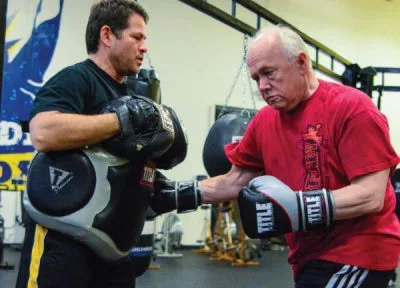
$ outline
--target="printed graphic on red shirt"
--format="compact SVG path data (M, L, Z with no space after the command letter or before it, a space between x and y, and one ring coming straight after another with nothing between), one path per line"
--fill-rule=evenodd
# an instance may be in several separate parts
M321 124L310 124L307 128L307 133L302 134L303 140L303 148L304 160L305 172L304 191L308 191L320 189L322 188L321 175L321 166L320 155L321 151L320 146L322 142L322 137L317 135L321 127Z

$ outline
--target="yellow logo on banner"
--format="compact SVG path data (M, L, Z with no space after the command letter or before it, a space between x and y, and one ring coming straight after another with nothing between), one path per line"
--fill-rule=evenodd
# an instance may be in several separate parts
M17 191L21 191L25 190L29 165L33 156L33 152L28 153L10 154L0 154L0 190Z

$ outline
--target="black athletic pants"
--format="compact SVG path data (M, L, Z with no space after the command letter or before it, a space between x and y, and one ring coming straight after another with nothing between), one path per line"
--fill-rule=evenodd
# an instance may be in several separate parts
M131 288L135 286L135 277L132 263L128 257L115 262L107 262L100 258L85 246L67 236L52 230L48 230L39 225L37 225L31 221L26 228L24 245L21 255L20 265L16 288L107 288Z
M295 288L387 288L390 278L393 273L393 270L385 271L367 270L356 266L346 265L336 263L322 260L313 260L306 264L295 280Z

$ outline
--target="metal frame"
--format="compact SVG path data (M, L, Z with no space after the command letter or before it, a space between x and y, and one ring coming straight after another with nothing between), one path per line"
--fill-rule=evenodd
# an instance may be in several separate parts
M372 90L377 91L378 93L377 104L379 111L381 108L383 92L385 91L392 92L400 92L400 86L386 86L385 83L385 74L400 74L400 68L388 67L372 67L375 71L377 74L381 74L381 85L373 85ZM375 76L376 77L379 75Z
M341 81L341 76L334 72L335 63L339 63L346 67L352 63L329 48L301 31L281 18L271 12L260 5L250 0L231 0L231 15L204 0L178 0L214 18L231 27L245 34L254 35L260 27L261 18L266 20L274 24L283 24L290 27L302 37L306 43L315 49L315 61L312 62L315 69L328 76ZM255 14L257 21L257 27L255 28L236 18L236 12L237 4L238 4ZM322 53L330 57L330 68L324 66L319 63L320 53Z
M5 41L7 14L7 8L8 0L0 0L0 52L0 106L1 108L2 96L3 77L4 57Z
M400 74L400 68L388 67L372 67L374 68L376 72L381 74L381 85L377 85L373 87L373 90L375 90L381 93L384 91L396 92L400 92L400 86L385 86L385 74Z

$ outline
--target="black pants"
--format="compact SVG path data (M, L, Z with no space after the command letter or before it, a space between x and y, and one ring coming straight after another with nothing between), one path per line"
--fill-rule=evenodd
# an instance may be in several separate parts
M354 266L340 264L322 260L314 260L306 264L295 280L295 288L351 288L355 287L364 288L387 288L390 278L394 270L384 271L368 270Z
M22 252L16 288L27 288L29 283L29 287L48 288L73 288L131 288L135 286L135 277L132 263L128 257L115 262L107 262L100 258L85 246L67 236L52 230L48 230L30 221L26 229L24 245Z

